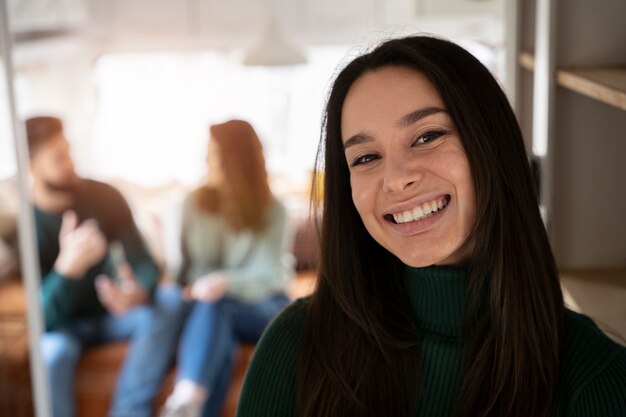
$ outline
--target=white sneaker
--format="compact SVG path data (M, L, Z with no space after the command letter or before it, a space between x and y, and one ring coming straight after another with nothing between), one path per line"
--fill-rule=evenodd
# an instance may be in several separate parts
M200 417L201 412L202 408L201 404L193 403L191 402L183 403L172 401L174 399L169 397L162 409L160 410L159 417Z

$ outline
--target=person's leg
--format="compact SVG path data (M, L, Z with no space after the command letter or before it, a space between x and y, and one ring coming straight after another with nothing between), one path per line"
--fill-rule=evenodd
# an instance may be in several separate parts
M247 303L228 298L223 299L217 304L218 310L218 321L216 327L216 341L213 359L207 366L207 379L213 387L208 398L203 411L202 417L220 417L231 381L235 355L238 342L255 343L269 322L289 301L286 295L282 294L269 297L257 303Z
M233 315L233 323L236 337L238 341L246 343L256 343L271 320L289 303L289 298L283 293L274 295L255 303L238 303Z
M225 345L232 339L228 317L223 317L220 313L220 303L194 302L185 323L181 338L177 363L178 369L177 382L173 392L169 397L161 416L199 416L202 407L208 397L221 396L227 390L230 371L232 347Z
M209 389L205 384L205 370L208 364L215 339L215 328L218 320L217 305L213 303L199 302L195 301L192 305L190 312L186 319L182 333L179 348L177 364L178 372L177 381L192 381Z
M233 342L233 346L223 357L222 362L217 370L216 378L209 396L204 405L201 416L204 417L221 417L223 408L230 386L236 353Z
M130 339L130 348L117 383L117 387L109 415L113 417L149 417L152 413L153 401L157 393L171 363L184 313L184 306L180 289L176 286L157 287L153 304L136 308L122 316L109 316L102 323L103 342Z
M220 417L230 384L237 341L238 337L246 342L256 342L269 321L288 303L287 296L282 295L270 297L259 303L243 303L229 298L225 298L216 303L195 303L185 325L182 337L178 360L179 372L177 386L181 388L173 393L171 407L163 416L178 416L175 410L180 409L191 403L196 410L195 404L202 396L192 395L193 387L203 387L207 398L202 413L202 417ZM177 391L181 393L178 399L175 398Z
M53 417L74 417L74 382L75 368L81 353L81 344L70 332L62 331L53 331L42 334L40 341L40 346L44 364L46 368L51 398L52 414Z

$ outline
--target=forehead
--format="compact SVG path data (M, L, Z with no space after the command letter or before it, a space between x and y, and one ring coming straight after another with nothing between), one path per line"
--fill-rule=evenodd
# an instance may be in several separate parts
M384 124L393 124L405 115L422 108L431 107L446 108L435 88L427 77L422 73L407 67L395 66L388 66L377 70L366 72L355 81L350 88L344 102L342 109L342 135L344 139L360 131Z

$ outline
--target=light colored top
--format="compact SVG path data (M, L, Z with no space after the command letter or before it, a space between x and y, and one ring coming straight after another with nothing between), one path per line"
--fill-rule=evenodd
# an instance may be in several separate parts
M231 229L222 217L200 210L194 202L192 196L188 196L184 202L182 226L182 236L190 262L186 277L181 277L190 283L207 274L222 270L227 276L229 281L228 296L244 301L258 301L270 295L284 291L288 282L293 275L294 267L294 257L289 251L291 243L291 235L288 229L288 219L286 210L283 204L275 198L267 213L268 218L265 229L259 232L255 232L249 229L236 232Z

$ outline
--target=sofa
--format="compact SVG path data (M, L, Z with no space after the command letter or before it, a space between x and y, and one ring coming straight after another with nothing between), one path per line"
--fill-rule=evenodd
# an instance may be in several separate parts
M31 383L29 369L28 342L25 293L23 284L19 277L15 276L0 282L0 416L23 417L33 417ZM88 349L84 352L78 364L76 378L76 403L77 417L105 417L107 412L118 375L128 348L127 342L119 342L99 346ZM230 417L234 416L245 372L254 351L254 345L244 345L239 347L232 381L226 401L223 417ZM294 279L288 289L289 296L293 299L305 296L313 290L315 279L315 273L311 271L300 271ZM155 410L161 406L172 389L175 376L175 365L174 363L163 384L155 403Z

